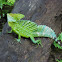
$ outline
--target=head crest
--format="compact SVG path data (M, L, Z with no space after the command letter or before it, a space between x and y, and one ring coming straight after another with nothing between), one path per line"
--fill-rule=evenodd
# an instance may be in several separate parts
M15 14L11 13L9 13L8 12L7 17L8 22L15 22L25 17L23 14L17 14L13 13Z

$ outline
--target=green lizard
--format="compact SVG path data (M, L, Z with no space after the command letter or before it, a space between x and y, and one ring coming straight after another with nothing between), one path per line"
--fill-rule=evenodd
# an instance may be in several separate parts
M52 29L45 25L37 25L36 23L32 22L29 20L19 20L21 19L25 16L22 14L15 14L9 13L7 14L8 24L11 28L12 29L11 32L13 31L18 34L18 38L17 41L20 42L21 42L20 39L21 41L21 36L24 37L29 38L33 41L32 42L36 44L37 42L38 46L40 44L41 46L41 40L35 40L34 37L48 37L53 39L60 44L60 42L58 41L55 33Z

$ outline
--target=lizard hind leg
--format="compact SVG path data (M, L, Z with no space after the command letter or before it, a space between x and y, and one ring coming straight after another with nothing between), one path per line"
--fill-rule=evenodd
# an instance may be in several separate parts
M41 40L36 40L39 47L39 44L42 48L43 46L41 42Z
M31 36L30 38L32 41L32 42L36 44L37 43L39 47L40 44L42 48L43 47L41 41L42 40L37 40L35 41L34 37Z

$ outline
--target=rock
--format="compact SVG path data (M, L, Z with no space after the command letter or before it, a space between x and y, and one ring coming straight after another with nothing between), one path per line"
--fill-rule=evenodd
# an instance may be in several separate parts
M44 16L42 15L46 12L45 1L43 0L38 0L40 1L36 0L20 0L16 1L16 2L12 11L12 13L21 13L25 15L25 18L23 19L28 19L34 21L38 19L38 20L42 17L40 16Z
M10 32L10 27L9 27L7 22L6 22L2 30L2 35L6 34L6 32L7 34L9 30Z
M48 40L48 43L49 45L45 44L47 43L47 39L46 41L47 37L46 39L44 37L42 41L43 49L41 46L37 47L37 45L32 43L33 42L29 39L23 38L21 38L21 44L17 42L13 36L14 35L8 34L4 34L6 35L1 35L0 40L0 48L1 46L0 51L0 61L3 62L17 62L17 58L18 60L18 62L21 62L19 61L24 62L29 62L27 61L35 62L33 61L38 62L39 60L39 62L43 61L41 62L46 62L46 59L49 59L44 57L47 57L47 54L49 57L50 48L50 40ZM39 39L41 40L41 38L38 38ZM29 47L29 48L28 49L28 47ZM17 53L16 54L16 52L17 52ZM44 59L45 59L45 60L44 61ZM36 38L36 39L37 39L37 38Z
M11 41L11 36L7 35L1 35L0 38L0 62L17 62L18 58L17 59L17 54L14 49L10 46L9 45L9 41Z
M26 15L26 18L23 19L28 19L32 20L38 24L45 25L46 25L52 28L56 33L57 34L61 32L61 23L56 21L55 18L55 17L57 14L57 13L61 11L62 7L62 0L58 0L60 1L56 0L52 1L54 0L45 0L46 2L46 6L47 10L46 14L44 11L44 14L42 16L42 18L41 16L38 20L36 16L33 16L37 13L38 14L39 13L43 13L42 10L38 12L38 10L39 6L41 5L43 4L41 3L42 4L37 4L39 5L38 7L37 5L36 7L36 8L30 12L29 13L28 7L27 5L29 5L29 3L27 4L27 2L31 2L28 0L26 1L26 4L24 4L25 2L22 2L25 0L22 1L23 0L19 0L19 2L18 1L16 2L13 10L12 9L12 13L20 13L20 12ZM48 38L35 38L37 39L41 39L42 41L43 48L40 47L40 45L37 49L36 47L38 46L34 44L34 46L31 40L29 39L23 38L22 36L21 40L22 44L18 43L19 42L14 41L14 37L10 35L9 35L8 34L10 44L9 45L13 48L15 48L13 49L17 52L18 56L18 62L49 62L47 61L51 51L51 47L50 47L53 42L54 41ZM4 29L6 30L6 28L8 26L4 26L5 28L2 30L4 31L3 34L5 32ZM38 2L37 0L33 0L34 3L34 1ZM26 5L27 7L26 9L24 5ZM2 41L3 39L5 37L2 37ZM21 5L20 2L21 2L23 3ZM31 7L32 6L29 7L30 9ZM24 8L24 12L23 9L22 8ZM45 9L46 8L42 9L45 10ZM10 38L9 36L10 36L12 37ZM39 14L38 17L40 16ZM7 37L6 40L8 39ZM30 1L32 2L32 0ZM38 1L40 2L42 1ZM34 6L35 8L35 4ZM31 17L28 17L29 16Z

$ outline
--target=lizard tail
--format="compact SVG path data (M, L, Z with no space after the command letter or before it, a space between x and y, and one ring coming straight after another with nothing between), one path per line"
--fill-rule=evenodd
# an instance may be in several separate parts
M47 26L45 25L38 25L38 32L41 33L37 35L43 37L48 37L53 39L54 40L60 45L62 44L61 41L62 40L58 40L54 31L55 30L53 30Z

